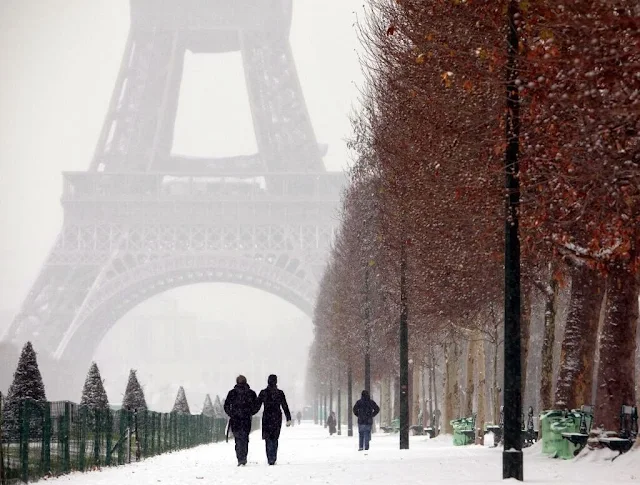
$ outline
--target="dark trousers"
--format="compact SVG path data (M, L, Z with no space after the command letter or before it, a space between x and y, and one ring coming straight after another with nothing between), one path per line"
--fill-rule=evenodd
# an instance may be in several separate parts
M359 449L362 450L362 449L367 450L369 449L369 444L371 437L371 433L372 425L358 424L359 434Z
M235 442L235 449L238 463L246 464L248 452L249 435L249 431L245 430L237 430L233 431Z
M278 439L265 438L266 451L267 459L269 464L273 464L277 461L278 443Z

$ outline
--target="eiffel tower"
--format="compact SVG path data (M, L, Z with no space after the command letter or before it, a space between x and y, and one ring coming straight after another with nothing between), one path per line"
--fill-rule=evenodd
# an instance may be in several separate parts
M199 282L230 282L254 287L276 294L311 315L319 280L335 230L335 213L345 179L343 172L326 172L323 163L323 149L317 144L299 82L289 42L292 9L291 0L171 0L158 7L156 0L131 0L131 24L123 59L103 128L88 172L63 173L64 225L24 304L3 338L19 345L30 339L40 353L45 352L58 360L74 361L81 375L103 337L125 313L143 301L168 289ZM220 158L189 158L171 154L185 52L196 53L241 52L257 147L255 155Z

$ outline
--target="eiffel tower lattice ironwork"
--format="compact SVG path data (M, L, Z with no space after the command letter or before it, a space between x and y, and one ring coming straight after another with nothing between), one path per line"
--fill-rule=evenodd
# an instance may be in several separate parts
M63 205L64 221L62 230L22 308L3 338L20 344L31 339L40 352L46 352L61 360L87 362L106 333L126 312L149 297L174 287L197 282L233 282L260 288L284 298L310 314L334 230L336 210L345 175L324 171L322 150L317 144L299 83L289 43L291 0L182 0L164 1L161 9L155 0L131 0L131 24L122 64L94 158L87 172L64 173ZM198 53L241 52L258 151L255 155L215 159L197 159L173 156L171 149L186 50Z

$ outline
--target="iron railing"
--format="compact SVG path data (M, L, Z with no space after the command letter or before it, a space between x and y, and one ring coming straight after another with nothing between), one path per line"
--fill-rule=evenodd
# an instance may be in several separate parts
M5 485L33 481L46 477L60 475L74 471L87 471L107 466L116 466L168 452L225 440L226 418L213 418L202 415L185 415L147 411L134 411L90 408L69 402L46 402L24 401L19 403L19 411L5 412L0 394L0 434L0 484Z

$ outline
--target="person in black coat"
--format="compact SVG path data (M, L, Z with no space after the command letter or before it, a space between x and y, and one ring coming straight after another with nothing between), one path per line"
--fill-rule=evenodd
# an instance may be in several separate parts
M282 412L283 410L287 421L287 426L291 425L291 416L284 392L277 387L277 375L270 375L268 378L268 387L259 392L258 399L258 408L262 405L264 405L262 421L262 436L265 441L267 458L269 465L274 465L277 459L278 444L282 423Z
M329 416L327 419L326 423L329 429L330 435L331 437L335 432L336 434L336 429L337 421L336 416L334 411L331 411Z
M378 405L371 399L368 391L362 390L361 397L355 404L353 408L353 414L358 417L359 440L359 451L368 450L371 437L371 431L374 417L379 413L380 409Z
M249 435L251 427L252 416L258 412L259 408L259 403L255 392L251 390L247 382L246 377L239 375L236 380L236 384L234 388L230 390L224 403L224 411L229 417L229 427L233 433L235 442L235 449L238 462L238 466L244 466L247 462Z

